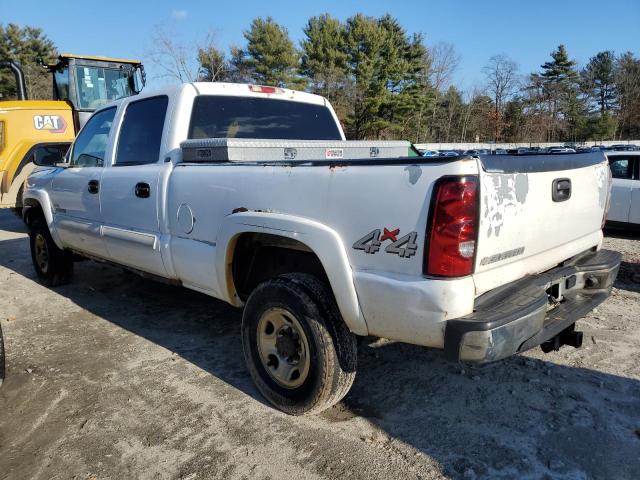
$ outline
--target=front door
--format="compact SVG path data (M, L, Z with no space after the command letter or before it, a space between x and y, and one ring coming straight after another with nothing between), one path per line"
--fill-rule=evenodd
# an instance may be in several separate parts
M54 211L54 224L62 242L67 247L101 257L106 257L106 250L100 234L101 216L99 195L107 147L116 108L109 108L96 113L81 131L73 144L68 167L59 170L53 180L50 195Z
M129 103L125 111L115 152L113 164L103 172L101 183L100 198L102 213L102 234L110 259L118 263L140 270L159 275L166 275L161 253L159 214L159 205L162 200L160 192L163 174L169 171L169 164L165 164L159 157L162 143L163 132L168 100L166 96L159 96Z

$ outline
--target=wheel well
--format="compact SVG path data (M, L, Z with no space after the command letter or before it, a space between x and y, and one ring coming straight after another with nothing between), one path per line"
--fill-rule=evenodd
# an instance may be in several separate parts
M232 264L232 273L234 285L238 295L242 300L246 300L257 285L266 280L283 274L296 272L314 275L323 282L329 283L326 273L318 257L308 246L296 240L276 235L259 233L244 233L236 240Z
M40 217L45 218L44 212L40 204L36 200L30 199L25 199L24 203L22 208L23 210L22 214L24 222L29 226L36 218Z

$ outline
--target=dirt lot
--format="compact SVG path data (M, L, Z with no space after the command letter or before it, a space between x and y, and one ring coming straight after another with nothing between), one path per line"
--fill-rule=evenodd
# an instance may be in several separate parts
M90 262L77 264L74 284L50 290L35 282L24 227L8 212L0 210L0 315L7 351L8 377L0 390L0 479L43 478L173 478L192 479L215 478L363 478L399 479L476 478L640 478L640 282L640 239L608 236L605 246L624 252L625 263L612 297L578 325L585 333L585 346L545 355L538 349L481 370L447 363L440 352L384 341L361 343L359 372L354 387L343 403L317 417L292 418L267 406L255 390L243 364L239 332L240 312L210 298L186 290L146 281L117 269Z

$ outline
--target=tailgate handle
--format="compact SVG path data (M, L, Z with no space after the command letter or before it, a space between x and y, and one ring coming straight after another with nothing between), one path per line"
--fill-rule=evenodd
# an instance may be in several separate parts
M552 188L552 198L554 202L560 202L568 200L571 196L571 180L568 178L560 178L553 180Z

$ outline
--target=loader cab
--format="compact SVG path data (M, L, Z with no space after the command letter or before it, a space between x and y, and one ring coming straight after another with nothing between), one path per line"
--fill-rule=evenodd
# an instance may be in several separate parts
M53 77L53 99L68 101L73 107L75 128L76 132L82 127L93 111L105 104L115 100L137 94L141 91L145 84L146 79L143 66L140 61L63 54L58 58L58 62L47 66Z

